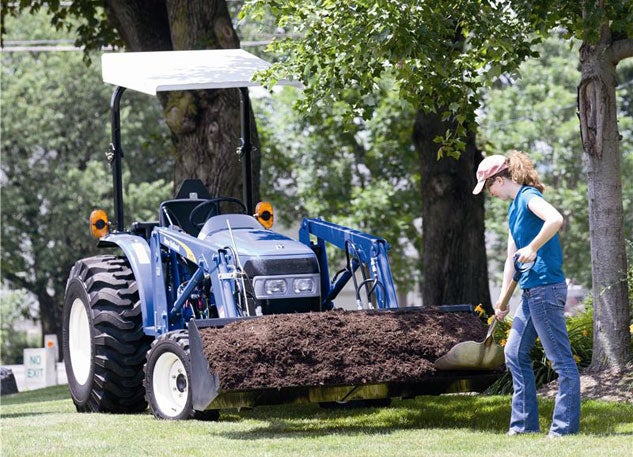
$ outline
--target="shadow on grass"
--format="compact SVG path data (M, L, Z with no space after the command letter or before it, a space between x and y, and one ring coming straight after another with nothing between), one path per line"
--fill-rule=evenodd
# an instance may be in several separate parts
M510 396L427 396L410 400L394 401L391 407L372 409L368 408L332 410L324 410L315 405L264 407L239 413L240 419L249 419L267 422L265 426L255 427L248 432L230 433L222 435L235 440L265 439L287 436L314 436L332 433L341 434L360 434L387 433L407 429L458 429L501 434L507 432L510 414ZM633 431L633 406L602 402L585 402L582 409L581 434L599 437L609 435L630 435L629 431L620 432L615 429L620 424L630 424L626 428ZM553 400L539 400L541 428L545 433L549 427L553 410ZM225 420L237 420L230 414Z
M463 428L472 430L501 431L507 429L507 419L510 411L508 399L488 397L484 400L480 400L476 397L440 396L419 397L414 400L394 401L391 406L382 408L323 409L316 405L261 407L239 413L242 419L250 419L267 422L265 426L254 428L246 437L243 432L230 437L237 439L267 438L287 434L295 436L299 433L307 436L331 433L346 434L369 433L388 433L392 431L406 429ZM224 420L224 413L219 420Z
M263 439L304 436L311 437L326 434L384 434L406 429L459 429L478 432L503 434L507 429L510 415L510 396L462 395L447 395L443 396L422 396L409 400L394 400L391 406L379 408L337 409L324 409L315 404L270 406L236 412L232 410L222 411L220 422L238 422L253 421L255 425L239 432L216 431L224 437L237 440ZM599 438L610 435L633 435L633 404L595 401L583 401L581 417L581 434ZM61 411L31 411L17 410L12 407L54 401L69 401L66 413L75 414L66 385L2 397L1 418L6 419L44 415ZM541 429L545 432L549 428L554 402L549 399L539 399L539 407ZM215 422L199 422L208 432L213 433L219 428Z
M10 413L6 413L2 412L4 413L0 413L0 419L14 419L24 417L30 417L46 415L51 414L50 412L32 412Z
M67 385L58 385L56 386L29 391L21 392L14 394L3 396L1 402L3 406L16 405L31 403L38 403L70 399L70 393Z

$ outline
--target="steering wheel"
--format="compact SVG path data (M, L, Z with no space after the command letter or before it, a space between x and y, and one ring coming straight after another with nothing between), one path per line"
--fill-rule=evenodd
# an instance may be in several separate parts
M213 214L217 209L217 214L220 214L220 207L219 203L223 202L234 203L241 207L242 211L242 214L246 214L247 210L245 204L239 199L231 197L218 197L216 198L209 199L197 205L191 212L189 218L190 223L197 228L201 228L204 224ZM199 217L204 214L203 218Z

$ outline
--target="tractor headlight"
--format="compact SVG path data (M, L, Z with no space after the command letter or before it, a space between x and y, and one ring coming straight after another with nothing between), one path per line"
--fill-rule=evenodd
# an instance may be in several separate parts
M287 284L285 279L266 279L264 282L264 290L267 295L282 295L286 294L287 290Z
M320 296L320 278L318 273L314 274L301 274L290 275L286 277L280 275L272 276L257 276L253 278L253 288L257 299L293 298L298 297L313 297Z
M313 278L294 278L293 281L293 290L295 294L299 294L307 292L313 292L315 288L315 282Z

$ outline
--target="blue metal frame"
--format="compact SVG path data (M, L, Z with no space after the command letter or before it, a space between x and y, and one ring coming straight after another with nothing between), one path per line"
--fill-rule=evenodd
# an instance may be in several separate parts
M376 301L379 308L398 308L398 302L387 254L389 249L389 245L386 240L360 231L328 222L321 219L304 218L299 233L299 240L309 246L315 246L321 269L322 292L324 299L324 305L333 300L343 287L347 283L361 263L367 266L376 296ZM353 257L348 259L349 268L331 284L329 276L326 247L326 241L345 251L347 255L353 254ZM316 238L316 245L311 240L311 234ZM357 287L364 287L363 283Z
M216 304L220 318L241 317L241 313L235 302L234 295L235 287L233 271L235 271L233 256L229 250L221 249L217 251L209 247L208 243L185 233L166 228L155 228L151 236L152 264L153 278L152 283L155 320L157 322L156 329L158 334L185 327L185 322L179 312L193 289L203 281L205 273L209 274L214 292ZM186 259L196 265L197 269L191 278L183 278L185 272L179 270L178 257ZM166 281L161 254L161 246L166 247L171 258L167 263L170 268L169 276L171 280L169 286L166 290ZM180 294L176 296L177 289L185 280L189 282ZM171 296L166 296L168 290Z

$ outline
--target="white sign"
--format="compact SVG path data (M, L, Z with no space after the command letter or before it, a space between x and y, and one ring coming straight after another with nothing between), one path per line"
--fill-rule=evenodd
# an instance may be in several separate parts
M57 384L57 378L55 356L57 349L53 348L40 348L32 349L24 349L24 366L25 386L26 390L30 390L42 388Z

